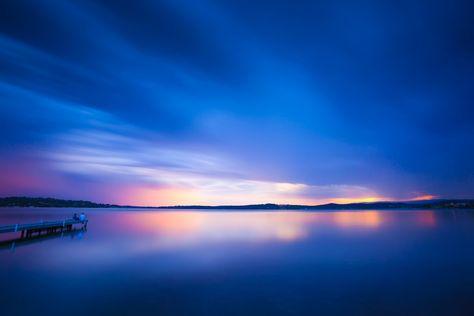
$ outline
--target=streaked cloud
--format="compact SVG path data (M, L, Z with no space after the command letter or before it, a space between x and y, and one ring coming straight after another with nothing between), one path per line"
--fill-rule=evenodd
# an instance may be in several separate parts
M202 204L274 202L283 203L306 203L414 199L429 197L471 197L474 190L474 131L472 121L473 77L472 44L472 3L454 0L448 9L442 1L431 2L429 10L407 0L397 4L370 1L356 5L326 1L303 1L297 5L286 1L271 3L256 1L163 1L159 2L19 1L0 3L0 30L0 171L10 176L0 179L0 194L53 196L139 204Z
M179 147L161 143L137 139L99 129L91 130L73 130L68 134L58 136L54 143L54 148L48 148L43 153L44 157L50 161L52 168L64 173L82 176L93 179L106 179L109 183L120 182L145 188L123 193L128 196L126 200L129 204L139 205L146 194L146 201L155 205L172 204L225 204L254 203L264 203L271 201L278 203L289 203L312 204L338 200L342 198L350 200L361 200L377 197L376 193L364 187L345 185L337 185L317 186L300 183L272 182L258 179L240 167L238 161L234 161L217 152L204 152L192 147ZM119 131L122 124L116 123Z

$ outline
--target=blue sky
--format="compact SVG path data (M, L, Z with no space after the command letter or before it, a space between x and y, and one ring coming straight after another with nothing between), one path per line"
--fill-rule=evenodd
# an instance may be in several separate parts
M183 204L237 204L270 202L315 204L329 202L416 199L424 196L447 197L471 197L474 190L474 131L473 118L474 46L473 5L466 1L100 1L15 1L0 3L0 170L4 175L0 181L0 195L26 195L89 199L104 202L144 205Z

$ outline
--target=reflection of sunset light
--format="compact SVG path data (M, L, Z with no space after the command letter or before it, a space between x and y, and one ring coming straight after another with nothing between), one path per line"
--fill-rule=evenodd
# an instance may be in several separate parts
M262 241L269 240L292 241L304 238L307 234L308 224L317 220L321 214L270 213L262 212L243 213L237 212L226 213L222 212L201 212L183 211L167 212L140 212L139 216L132 214L124 214L120 216L120 221L126 226L125 230L136 233L149 234L156 234L157 238L161 236L171 237L178 243L189 243L216 240L243 240Z
M145 211L137 209L129 212L118 211L96 212L97 220L103 215L105 220L96 227L92 227L98 220L91 221L91 233L98 233L94 228L100 228L98 240L92 248L89 244L82 252L73 251L70 256L76 256L78 261L90 258L99 258L102 263L123 256L133 257L141 253L165 252L172 251L186 251L186 249L201 249L201 247L222 247L231 252L234 244L297 243L310 238L322 238L337 227L351 234L358 233L362 230L374 232L383 224L393 224L391 212L364 211L304 212L282 211L277 212L241 211L229 211L209 212L187 210L177 211L166 210L162 211ZM434 219L433 213L420 214L419 221L431 226ZM82 256L85 250L89 256Z
M338 212L334 214L334 219L335 223L343 227L353 226L372 227L378 227L381 223L381 217L380 212L374 211L365 211L363 212Z
M125 214L120 217L128 232L154 236L161 247L166 247L170 242L175 246L206 242L235 241L247 241L256 242L271 241L292 242L306 238L312 229L328 227L335 225L344 228L356 227L367 228L378 227L382 222L382 215L376 211L350 212L307 212L250 212L210 212L176 211L152 212L140 212L139 216L132 214Z
M283 228L277 230L276 233L276 237L281 240L286 241L293 241L295 240L304 238L306 234L304 230L298 227L281 227Z
M191 234L199 230L205 218L205 214L201 213L173 212L166 212L160 213L150 212L148 213L143 213L139 216L127 216L124 220L128 225L143 232L158 232L171 235Z
M432 211L424 211L420 212L417 212L416 216L417 222L421 224L423 226L427 226L431 227L436 226L436 217L434 212Z

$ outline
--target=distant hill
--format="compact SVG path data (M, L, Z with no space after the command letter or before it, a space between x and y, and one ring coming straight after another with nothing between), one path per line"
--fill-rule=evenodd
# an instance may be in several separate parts
M89 208L99 208L120 207L116 205L106 204L102 204L94 203L89 201L75 200L66 200L50 198L42 198L20 197L7 197L3 198L0 198L0 207L66 207Z
M160 207L158 208L177 209L198 209L231 210L313 210L369 210L392 209L474 209L474 199L464 199L462 200L450 199L448 200L437 200L415 201L393 202L380 202L360 203L338 204L334 203L312 206L308 205L260 204L252 205L218 206L201 206L197 205L179 206L172 206Z
M391 202L380 202L360 203L338 204L333 203L329 204L311 206L307 205L260 204L248 205L232 205L214 206L188 205L149 207L136 207L140 208L169 209L234 210L370 210L393 209L474 209L474 199L442 199L438 200L413 201ZM0 207L65 207L88 208L103 208L134 207L132 206L124 206L109 204L101 204L88 201L76 200L65 200L50 198L12 197L0 198Z

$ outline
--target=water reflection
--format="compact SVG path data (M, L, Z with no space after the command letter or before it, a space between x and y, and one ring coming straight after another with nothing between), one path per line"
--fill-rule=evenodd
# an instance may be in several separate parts
M338 212L333 215L333 219L335 224L340 227L349 227L354 226L358 227L375 228L379 227L382 223L383 217L381 213L376 211L363 211L361 212Z
M474 307L472 302L474 278L472 271L474 259L473 245L474 211L402 211L254 212L227 212L116 210L90 210L85 210L90 220L88 230L79 242L80 235L50 236L40 240L30 240L14 251L0 251L0 304L5 315L31 314L40 310L49 313L126 315L310 315L315 314L336 315L367 314L382 315L389 311L398 311L402 314L432 315L440 309L446 315L460 313L452 308ZM43 218L53 219L70 214L70 210L46 209L0 209L0 223L33 222ZM71 298L82 302L71 310ZM11 240L4 248L13 245Z
M421 226L434 227L437 225L437 221L435 212L433 211L423 211L425 212L420 212L416 213L416 219L417 221ZM453 211L454 213L452 214L455 214L455 211Z
M393 212L367 211L340 211L336 212L254 212L165 212L132 214L124 214L117 219L117 224L125 228L129 233L172 237L176 239L204 242L215 240L237 240L258 241L273 240L285 242L290 241L295 241L306 238L312 230L335 228L350 230L356 230L365 229L370 230L379 229L384 225L389 225L394 222ZM426 211L415 215L416 223L432 226L436 224L435 214L431 211Z
M256 243L273 242L288 243L302 241L321 232L337 229L353 234L364 232L373 232L395 224L406 219L411 224L427 227L434 227L437 223L436 215L434 211L340 211L316 212L251 212L247 211L239 212L155 211L95 211L91 210L87 213L91 219L91 227L95 241L93 246L89 245L91 251L95 248L127 247L135 251L155 251L210 244L220 244L232 242L246 242ZM41 214L42 218L50 216L49 214ZM11 221L11 213L5 215ZM105 246L113 241L114 245Z
M154 212L124 213L109 222L109 226L120 227L122 235L139 236L147 236L147 241L140 244L142 251L146 244L154 250L181 247L187 247L202 244L210 244L234 242L250 242L254 243L271 242L280 242L284 243L301 241L321 231L341 229L351 233L356 233L362 231L375 231L394 224L395 218L393 212L368 211L318 212L206 212L181 211L179 212ZM410 221L417 225L428 226L436 226L436 219L433 211L425 211L410 217Z
M76 229L52 232L44 234L32 235L33 236L14 238L0 241L0 250L6 250L15 251L19 247L30 246L40 242L43 242L51 240L64 238L75 239L82 239L87 230L85 227L80 229Z
M432 228L437 225L436 213L432 211L411 212L387 211L345 211L311 212L241 212L147 211L138 210L128 211L117 211L109 210L99 211L91 210L87 212L91 220L89 230L92 241L72 246L68 243L55 243L54 247L79 261L90 261L106 263L149 253L203 249L207 251L216 248L240 244L248 244L261 245L273 243L285 244L302 242L308 239L325 239L324 234L333 234L337 230L346 235L373 234L380 230L387 229L406 220L406 224ZM19 241L2 243L4 249L19 244L32 244L37 240ZM46 217L57 216L58 211L54 209L51 213L41 214L36 211L30 213L36 216ZM57 235L36 239L40 241L58 239ZM55 265L70 260L65 257L61 259L55 259ZM6 215L11 220L12 214ZM81 236L74 232L74 236Z

